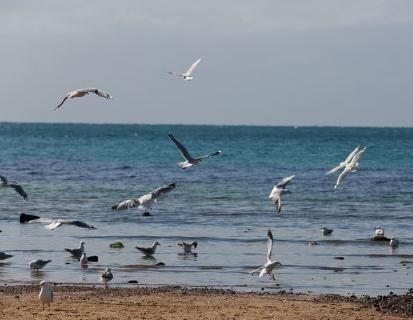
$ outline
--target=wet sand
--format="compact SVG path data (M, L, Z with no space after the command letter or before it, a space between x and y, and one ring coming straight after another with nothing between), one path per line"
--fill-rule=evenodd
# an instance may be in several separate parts
M4 320L13 319L149 319L287 319L291 320L300 319L347 319L381 319L385 320L402 319L401 316L387 314L377 311L363 303L358 298L333 295L277 294L255 293L238 293L228 290L188 289L177 287L147 288L143 287L131 288L102 288L67 286L55 286L55 302L43 311L38 296L39 288L35 286L2 286L0 290L0 319Z

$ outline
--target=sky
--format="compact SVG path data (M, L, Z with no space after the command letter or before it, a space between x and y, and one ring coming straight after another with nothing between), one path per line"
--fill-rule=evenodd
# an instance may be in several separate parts
M219 0L111 0L48 0L25 1L1 0L0 6L0 121L27 122L59 122L176 124L335 126L413 126L413 1L407 0L267 0ZM88 87L97 87L112 94L114 100L107 100L94 95L68 100L58 112L53 110L68 91ZM170 75L163 71L185 71L198 57L203 57L190 82Z

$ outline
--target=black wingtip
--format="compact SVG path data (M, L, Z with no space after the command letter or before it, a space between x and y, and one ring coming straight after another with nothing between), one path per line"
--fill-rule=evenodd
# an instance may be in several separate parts
M268 236L272 241L273 239L273 237L271 229L269 229L268 232Z
M98 262L98 256L91 256L87 257L87 260L90 262Z
M21 224L23 224L29 222L33 220L39 219L40 217L35 215L31 215L23 213L21 215L20 213L20 218L19 220Z

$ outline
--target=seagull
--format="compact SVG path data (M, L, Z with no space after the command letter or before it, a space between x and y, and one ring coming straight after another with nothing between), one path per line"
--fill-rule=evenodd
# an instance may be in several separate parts
M106 287L107 287L107 283L113 279L113 275L110 268L106 268L106 269L101 275L101 281L104 282Z
M18 184L15 182L8 181L5 177L0 175L0 187L8 187L13 188L16 192L22 196L24 200L26 200L28 196L27 195L23 188Z
M54 302L53 301L53 289L52 285L45 281L41 281L40 284L41 289L39 294L39 298L42 303L43 307L43 312L44 310L44 305L47 304L48 304L50 308L50 303Z
M188 81L193 79L193 77L191 75L194 70L201 61L201 58L200 58L194 62L189 68L186 72L182 73L179 73L168 71L165 72L168 73L168 74L182 77L183 79Z
M257 272L260 271L259 277L261 278L263 275L268 274L272 280L275 280L275 277L272 271L276 265L280 265L281 264L277 261L272 261L271 259L273 244L273 236L271 231L269 228L267 236L267 262L263 265L255 270L254 270L250 272L252 275Z
M136 250L137 249L142 252L145 256L152 256L155 252L158 245L160 245L161 244L157 241L155 241L152 245L151 247L142 247L136 246Z
M361 157L367 148L366 147L356 153L348 164L346 164L344 169L339 176L336 183L334 188L336 189L342 182L347 175L351 172L355 172L357 167L359 166L359 163L358 162Z
M193 246L194 250L197 248L198 244L198 242L194 241L190 243L188 243L181 241L183 242L178 242L177 245L178 246L182 247L184 251L184 253L192 253L192 248Z
M195 165L198 165L204 159L209 157L218 155L222 153L220 150L208 155L206 155L195 158L192 157L184 146L169 132L168 135L170 139L174 142L176 146L180 151L182 155L185 160L184 162L179 162L178 164L182 169L186 169Z
M160 187L156 189L149 193L137 198L133 199L126 200L112 206L112 210L126 210L133 207L136 207L147 210L151 210L154 202L156 202L158 197L171 191L177 187L175 183L168 184L170 185Z
M392 240L386 237L385 238L384 232L384 228L383 228L379 225L378 224L375 228L375 234L372 240L377 241L385 241L390 242L388 241Z
M69 252L72 256L76 257L80 257L82 255L84 251L84 248L85 242L83 241L80 242L80 246L79 248L75 248L71 249L65 248L65 251Z
M328 228L324 226L321 228L321 229L324 236L329 235L331 235L333 231L333 229Z
M95 88L87 88L85 89L80 89L72 91L66 94L64 98L60 104L55 108L55 110L59 109L64 103L67 99L75 98L78 97L82 97L89 94L90 93L94 93L99 96L108 99L112 99L112 97L107 93L106 93L99 89Z
M286 188L285 190L286 185L296 176L294 175L283 178L277 185L275 185L271 192L269 196L270 199L271 197L276 207L278 213L282 212L281 211L281 193L284 193L289 192Z
M88 259L85 252L83 252L81 257L80 260L80 266L83 268L87 268L88 266Z
M395 237L391 237L389 244L392 248L395 248L399 246L399 240L396 238Z
M1 252L0 250L0 260L5 260L10 258L14 256L12 255L10 255L4 252Z
M360 148L360 146L357 146L347 157L343 162L340 162L340 164L326 173L328 175L333 173L339 170L340 169L344 168L346 165L350 163L352 159L359 150Z
M31 270L36 270L36 272L40 269L41 269L47 265L48 263L52 261L53 260L46 260L38 259L30 262L29 265Z
M29 215L22 213L20 216L20 223L48 223L45 227L46 229L51 230L55 229L63 225L72 225L83 228L91 229L95 229L97 228L92 225L90 225L84 222L79 220L65 219L52 219L44 217L40 217L35 215Z

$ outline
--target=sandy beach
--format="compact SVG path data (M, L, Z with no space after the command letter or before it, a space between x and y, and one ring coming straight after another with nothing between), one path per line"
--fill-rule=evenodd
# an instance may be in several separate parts
M276 294L256 293L238 293L228 290L188 289L177 287L149 288L140 287L134 288L113 288L105 289L101 288L66 286L55 286L55 302L43 311L38 296L39 289L35 286L2 286L0 290L0 319L104 319L291 319L348 319L400 319L404 317L374 310L354 297L345 297L333 295Z

